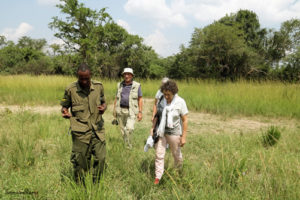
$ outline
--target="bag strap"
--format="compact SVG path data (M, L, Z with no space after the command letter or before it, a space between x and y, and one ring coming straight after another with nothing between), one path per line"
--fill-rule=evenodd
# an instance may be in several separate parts
M159 99L158 104L161 102L164 96L163 93Z
M164 95L160 95L162 96L160 97L158 103L157 101L157 105L159 105L163 99ZM159 118L161 116L158 116L158 112L156 112L155 117Z

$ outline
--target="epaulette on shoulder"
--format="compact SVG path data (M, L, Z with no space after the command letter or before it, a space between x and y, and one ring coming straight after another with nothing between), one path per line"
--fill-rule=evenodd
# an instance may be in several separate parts
M92 80L93 85L94 84L98 84L101 85L103 84L99 81Z
M69 85L67 86L66 90L68 90L72 88L76 87L76 85L77 81L73 82Z

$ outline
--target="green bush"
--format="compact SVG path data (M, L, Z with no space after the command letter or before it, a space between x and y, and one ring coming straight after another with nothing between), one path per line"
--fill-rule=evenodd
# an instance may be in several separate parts
M264 146L266 147L275 145L279 140L281 136L281 134L277 127L273 126L272 126L268 128L267 132L263 135L262 140Z

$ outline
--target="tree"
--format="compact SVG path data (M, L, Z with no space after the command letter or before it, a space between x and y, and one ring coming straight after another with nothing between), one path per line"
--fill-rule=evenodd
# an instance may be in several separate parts
M219 20L217 21L227 26L229 26L237 28L241 32L237 32L237 35L243 38L248 46L254 49L260 54L266 55L265 54L264 46L267 32L266 28L261 29L258 17L253 11L247 10L239 10L238 12L233 14L227 15Z
M173 72L172 76L176 78L194 77L209 78L213 77L219 79L225 79L229 78L233 80L239 77L250 77L264 74L264 77L268 70L264 64L264 51L263 46L265 39L265 29L260 29L260 25L257 16L254 12L246 10L241 10L237 13L227 15L214 23L203 28L195 28L188 48L181 48L181 52L174 57L176 57L171 69L169 72Z
M300 47L299 45L296 51L291 54L288 55L284 60L284 64L285 64L283 68L281 78L283 78L283 80L292 81L299 81L300 79Z
M135 75L143 77L147 77L149 73L148 69L150 65L149 56L152 50L148 47L142 44L143 40L140 36L129 34L126 30L115 23L107 12L105 8L98 11L87 8L81 3L79 5L78 0L61 0L62 4L58 5L61 10L61 12L67 15L65 20L58 19L58 17L53 17L53 21L49 25L50 28L59 30L55 35L55 36L63 40L75 54L79 54L75 61L75 64L84 61L88 63L91 69L94 74L104 76L110 78L116 78L120 74L122 69L126 67L132 67L135 71Z
M6 46L0 49L0 71L3 73L7 73L12 74L17 73L15 69L18 66L22 63L24 63L24 59L21 51L20 50L13 42L9 42Z
M271 65L277 64L282 61L285 60L285 62L290 59L285 59L287 55L289 55L293 54L298 51L299 50L297 50L300 44L300 20L296 19L294 19L283 22L279 31L270 30L265 46L267 54L267 59Z
M288 48L290 42L287 36L288 35L286 35L279 31L273 31L271 30L266 41L265 47L266 49L266 59L269 63L271 65L278 64L282 58L283 58L286 56L286 52Z
M203 30L204 29L195 28L194 32L192 35L192 39L191 39L189 48L187 50L187 58L189 58L189 62L194 66L194 71L190 73L194 75L193 77L199 78L208 78L212 76L212 70L211 66L208 65L205 53L203 47L204 47L205 37L206 36Z
M31 74L52 73L52 64L50 59L43 53L43 49L47 44L45 39L33 39L29 37L25 36L18 40L17 44L11 41L4 42L7 44L0 49L0 72L14 74L27 73Z
M190 54L191 52L189 48L185 48L184 45L181 45L180 48L180 53L179 53L176 55L175 55L173 63L169 69L168 70L168 77L176 79L185 79L191 77L195 77L195 66L191 59L193 55Z
M111 18L104 8L99 11L93 10L89 8L85 7L83 3L78 3L78 0L61 0L62 4L56 6L61 9L61 12L67 15L65 21L60 19L57 17L52 17L53 21L48 25L52 29L56 29L60 32L55 33L56 37L61 39L67 44L69 48L76 52L78 52L81 58L89 64L96 49L101 48L102 41L104 34L103 26L107 23L111 22Z
M289 51L292 53L298 51L298 48L300 44L300 20L298 19L290 19L292 20L288 20L282 23L280 30L280 32L284 37L285 35L287 42L286 40L287 46L287 51Z
M46 55L42 52L42 51L44 47L45 47L47 43L45 39L33 39L29 37L25 36L22 36L18 41L17 47L20 49L26 62L27 62L33 59L37 60L38 59L44 56Z
M6 44L6 40L5 36L0 35L0 47L7 45Z
M245 10L239 10L236 15L236 22L237 22L240 29L243 30L244 34L244 38L248 46L252 47L258 50L262 49L262 42L264 38L266 33L266 29L260 29L260 24L257 15L253 11Z
M54 58L60 51L61 53L61 46L58 44L51 44L50 47L53 53Z
M216 22L202 29L195 29L189 48L186 52L189 52L187 58L191 58L188 62L195 66L194 73L198 75L198 77L211 77L225 79L229 78L233 80L239 77L246 77L252 72L255 67L255 63L258 57L254 51L246 45L244 38L240 36L241 31L235 26L229 26L219 22Z
M284 58L284 62L286 66L284 70L283 69L283 73L286 77L284 78L291 81L299 81L300 79L300 20L298 19L293 19L284 22L281 27L280 32L288 38L287 41L287 46L286 50L288 55Z
M21 37L18 41L18 44L17 45L21 48L27 48L39 51L42 51L45 46L46 46L47 42L45 39L33 39L27 36L25 36Z

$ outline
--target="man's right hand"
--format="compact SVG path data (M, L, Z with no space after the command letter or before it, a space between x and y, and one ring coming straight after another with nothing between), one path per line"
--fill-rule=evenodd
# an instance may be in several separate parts
M62 113L62 117L65 118L70 118L71 116L71 115L68 110L68 109L63 107L61 110Z

